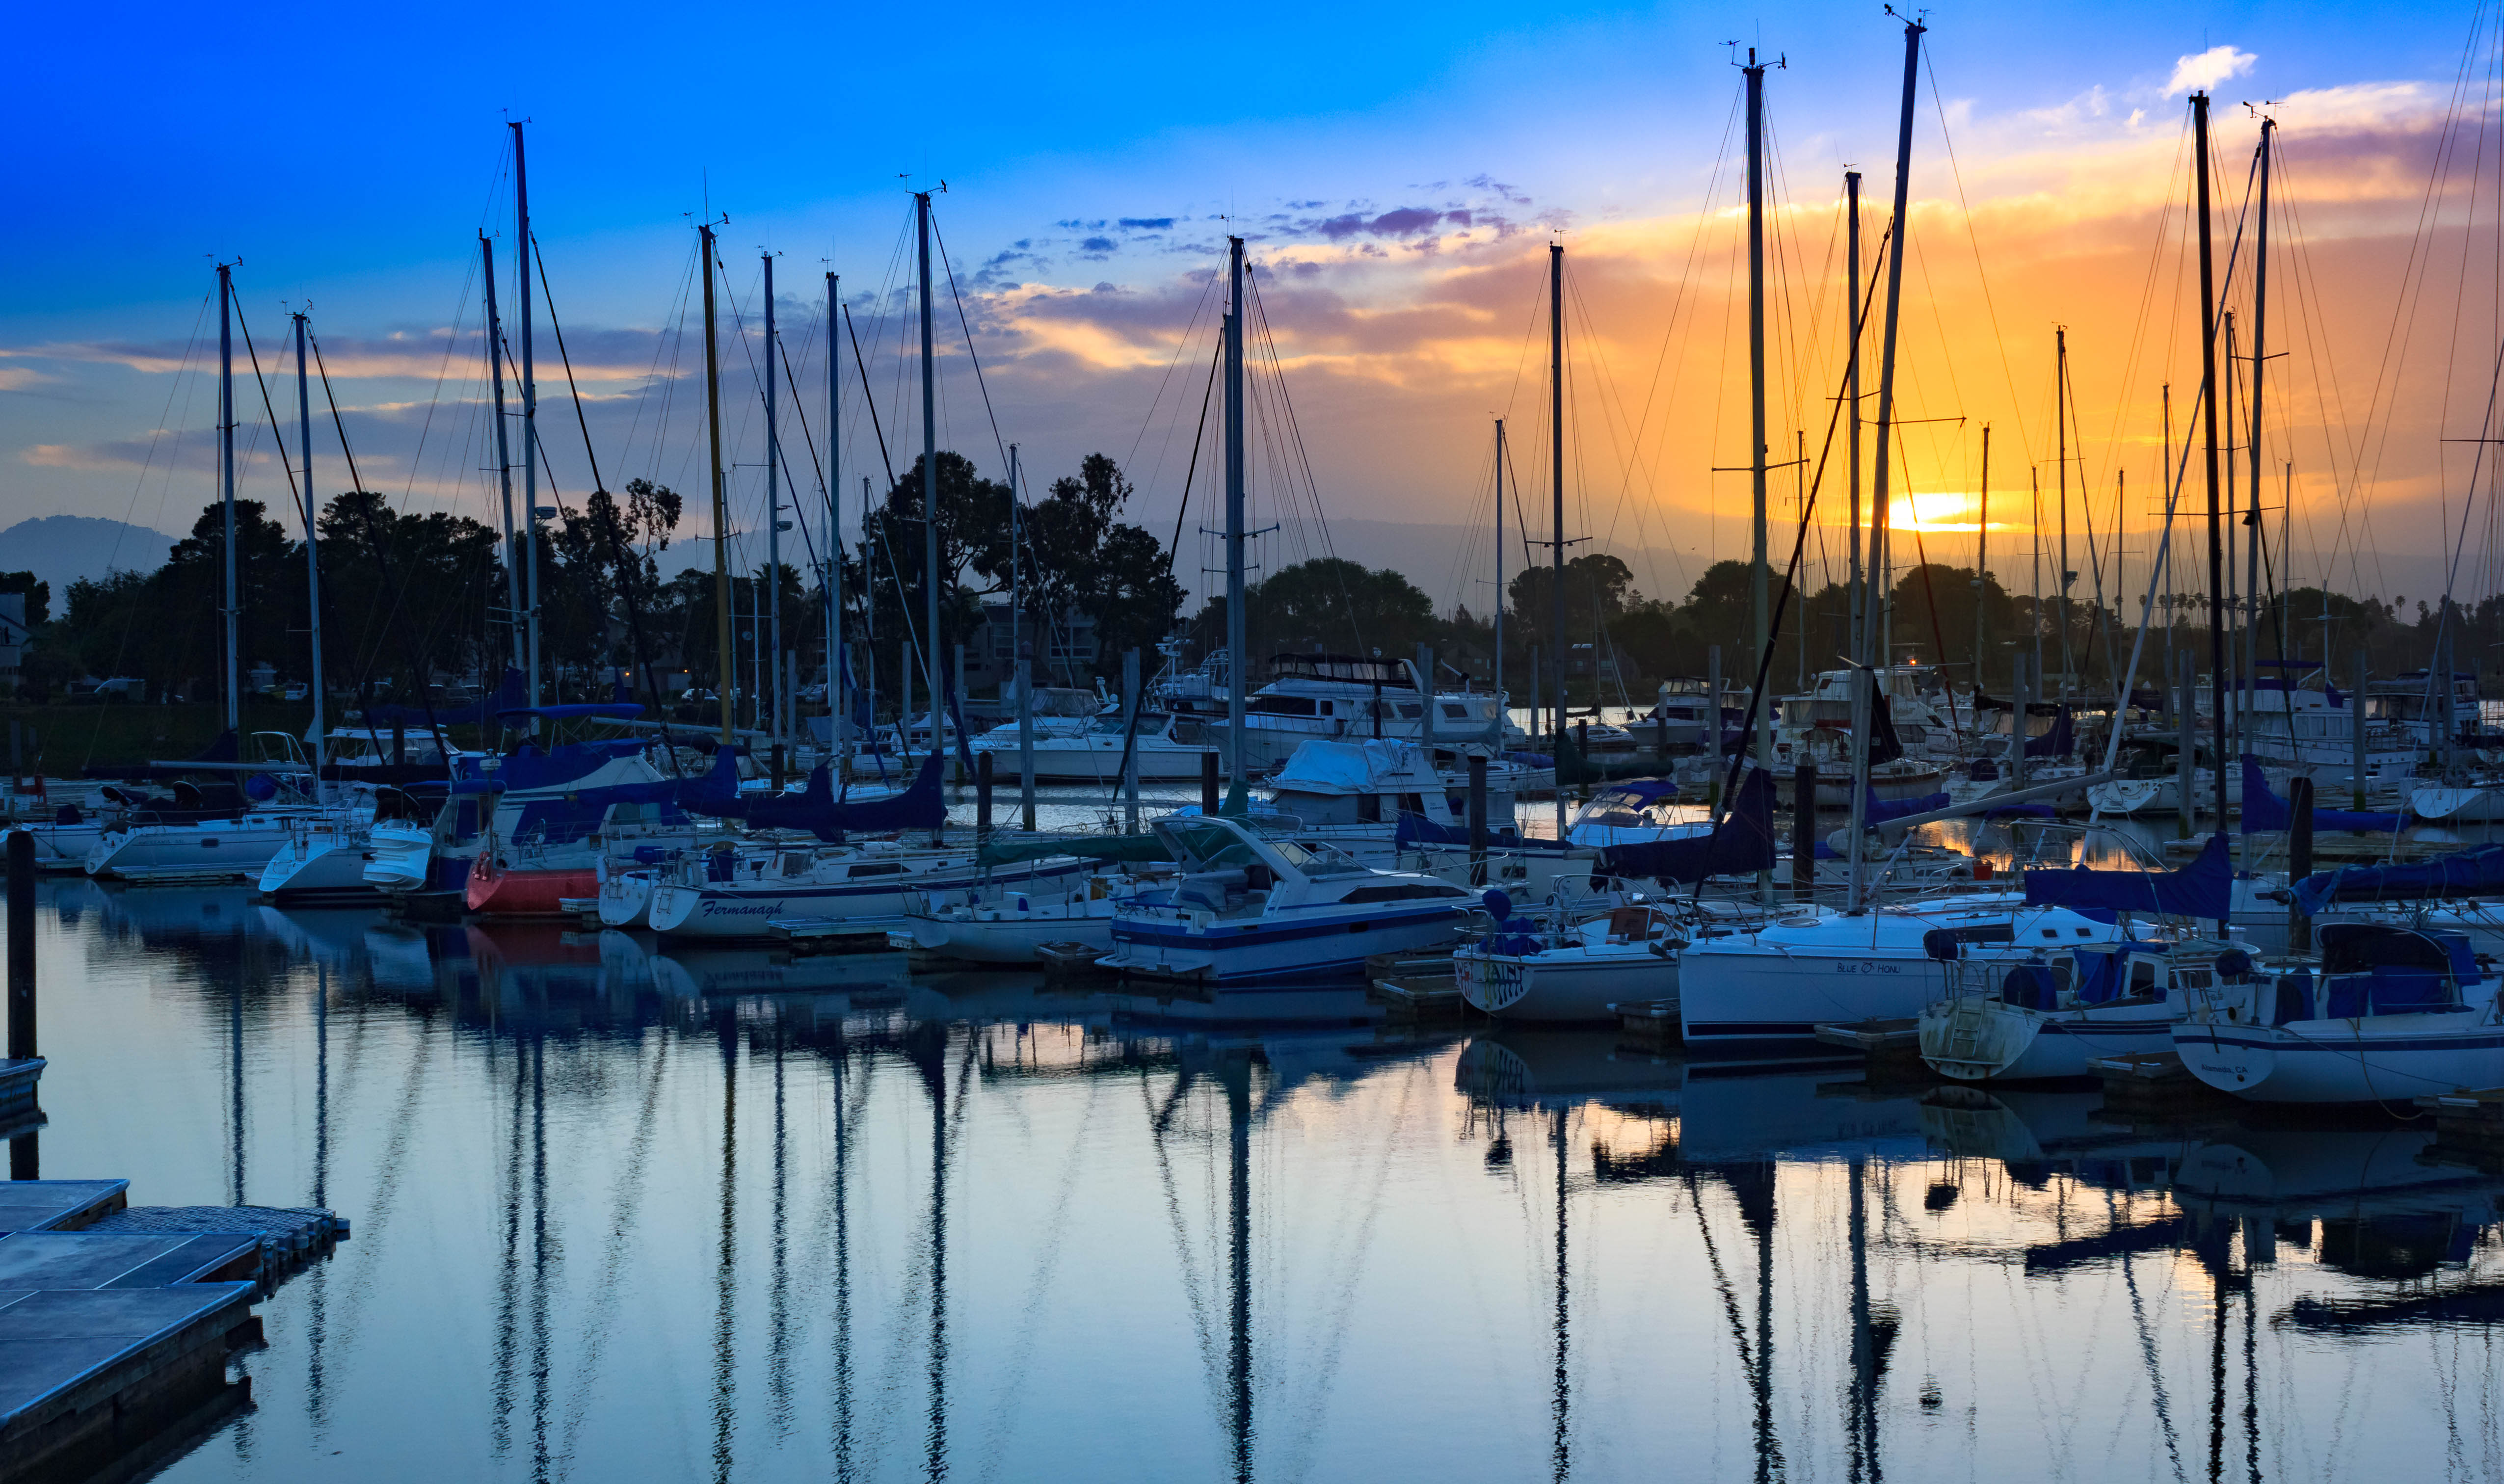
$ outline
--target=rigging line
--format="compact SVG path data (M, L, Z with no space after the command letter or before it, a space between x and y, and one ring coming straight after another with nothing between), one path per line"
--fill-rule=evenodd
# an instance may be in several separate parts
M876 410L874 397L867 394L867 371L857 336L856 324L849 305L842 305L845 327L854 354L856 366L863 380L864 389L861 401L868 409L884 466L892 488L896 480L891 461Z
M2391 327L2387 331L2367 411L2368 425L2373 423L2386 378L2390 381L2393 405L2398 399L2397 372L2393 364L2395 355L2403 358L2415 325L2414 299L2422 293L2424 274L2430 266L2440 216L2435 188L2447 177L2472 53L2484 22L2484 5L2473 17L2469 35L2464 42L2461 59L2420 199L2419 214L2396 294ZM2377 480L2389 431L2389 422L2385 419L2372 458ZM2360 466L2357 495L2371 502ZM2375 554L2379 574L2380 547L2376 545Z
M1179 538L1189 506L1189 499L1207 422L1209 407L1223 351L1222 337L1211 358L1209 374L1199 418L1195 426L1195 437L1190 463L1178 506L1173 538L1169 541L1167 557L1168 569L1178 557Z
M394 585L388 565L386 544L374 524L374 501L357 501L383 591L393 597L381 619L386 628L401 613L400 590ZM319 342L308 322L304 329L343 455L350 470L352 486L361 493L365 492L345 429ZM454 754L436 716L427 676L432 667L426 664L423 652L410 656L416 662L412 677L427 718L427 726L441 758L450 759Z
M979 359L971 335L970 325L953 270L953 263L945 247L935 209L930 218L934 243L938 249L942 266L959 318L960 329L967 347L969 359L989 423L991 429L1004 475L1009 462L1004 437L1001 433Z
M539 269L542 295L580 429L595 493L585 509L600 508L600 525L615 570L617 589L626 608L637 668L643 671L655 716L663 721L666 739L667 718L657 674L650 659L636 591L642 572L630 560L617 527L615 505L602 479L581 398L556 308L544 260L534 233L527 246ZM681 772L675 745L668 748L674 773ZM550 494L562 503L552 472L549 479Z
M1830 404L1829 417L1814 474L1801 501L1792 550L1785 571L1783 586L1772 606L1766 640L1757 657L1756 672L1742 728L1743 734L1755 731L1765 697L1771 668L1781 647L1783 618L1789 607L1842 410L1848 399L1848 380L1840 382ZM1748 761L1744 751L1731 759L1715 823L1735 800L1741 773ZM1854 329L1853 344L1857 346L1865 329L1872 303L1865 298ZM1881 255L1893 250L1894 226L1881 239ZM1702 884L1699 879L1694 896L1699 901Z
M1974 224L1974 216L1963 179L1935 72L1935 46L1924 50L1923 64L1930 76L1930 92L1952 176L1958 190L1960 208L1974 256L1978 280L2011 398L2012 413L2017 419L2021 452L2031 462L2033 457L2031 441L2014 380L2013 365L2007 352L2006 341L2000 325Z
M277 434L279 424L239 300L234 306L237 323L243 332L256 382L264 405L264 409L291 495L309 536L312 529L307 511L307 499L299 490L282 439Z
M1208 304L1216 292L1217 275L1213 270L1204 278L1202 292L1182 333L1176 340L1174 351L1160 381L1126 462L1134 463L1143 444L1146 432L1162 403L1163 395L1196 332ZM1147 483L1152 487L1161 471L1163 459L1170 446L1170 426L1166 440L1161 447L1157 466L1150 473Z

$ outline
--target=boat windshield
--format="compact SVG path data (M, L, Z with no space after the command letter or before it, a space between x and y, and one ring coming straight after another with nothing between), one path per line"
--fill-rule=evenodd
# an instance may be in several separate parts
M1676 785L1659 780L1642 780L1638 783L1603 790L1584 805L1572 821L1574 825L1620 827L1661 826L1678 822Z

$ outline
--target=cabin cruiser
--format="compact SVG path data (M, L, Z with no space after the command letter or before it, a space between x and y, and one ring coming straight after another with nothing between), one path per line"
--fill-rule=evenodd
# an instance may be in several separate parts
M1332 846L1370 865L1390 865L1400 847L1421 840L1467 843L1468 773L1441 770L1424 747L1396 740L1333 741L1316 739L1301 744L1268 782L1277 827L1304 844ZM1492 840L1515 829L1515 794L1532 769L1509 760L1490 760L1487 766L1486 827Z
M1636 727L1658 740L1664 736L1670 747L1708 746L1721 728L1722 709L1706 679L1695 677L1673 677L1660 681L1654 705Z
M1955 1081L2018 1081L2087 1076L2091 1058L2171 1051L2174 1029L2199 991L2250 975L2254 956L2247 946L2216 939L2123 940L2084 949L2047 946L2013 963L2002 958L1966 962L1960 942L1950 934L1930 945L1945 966L1948 994L1922 1011L1918 1028L1921 1056L1934 1071Z
M971 846L922 847L883 839L837 846L804 840L761 840L740 846L724 840L703 849L683 850L659 865L650 891L644 925L666 937L714 939L766 938L782 923L899 916L917 902L941 905L960 901L977 888L1017 884L1038 893L1083 874L1089 863L1071 855L1033 861L1006 879L985 866Z
M1945 701L1925 693L1921 682L1939 673L1935 667L1885 666L1869 669L1906 759L1940 766L1955 762L1960 754L1960 737L1951 711L1942 711ZM1846 670L1820 672L1810 692L1781 698L1773 720L1778 754L1788 745L1797 750L1806 736L1822 729L1847 735L1853 720L1853 679L1861 672Z
M1807 905L1756 928L1691 943L1680 953L1680 996L1683 1032L1690 1048L1811 1042L1820 1023L1913 1018L1948 988L1941 963L1927 950L1932 932L1948 933L1977 959L2016 962L2039 949L2091 948L2129 940L2128 929L2065 907L2029 905L2019 892L1986 892L1870 908L1857 914Z
M1450 942L1461 925L1479 909L1480 894L1423 873L1373 871L1335 847L1266 839L1235 819L1173 814L1153 826L1183 872L1173 886L1143 890L1118 906L1112 924L1113 950L1097 967L1130 975L1233 984L1353 975L1374 953L1410 951Z
M1377 738L1497 753L1526 742L1528 737L1505 715L1502 696L1482 691L1432 692L1412 661L1314 653L1272 656L1272 679L1245 699L1245 773L1265 772L1287 760L1302 742L1317 738L1339 740ZM1158 708L1208 723L1206 737L1221 747L1228 745L1228 689L1216 671L1204 669L1161 679L1153 694Z
M1126 759L1135 762L1136 776L1142 782L1196 781L1203 776L1204 759L1218 754L1215 745L1203 740L1205 723L1164 713L1139 716L1134 739L1125 735L1131 729L1118 711L1063 721L1048 728L1038 721L1031 736L1037 782L1115 784L1125 777ZM976 737L970 745L974 754L992 754L995 779L1018 777L1024 765L1019 724L1011 722Z
M2172 1028L2173 1047L2193 1076L2211 1087L2253 1101L2315 1103L2404 1102L2426 1095L2504 1086L2504 1006L2464 933L2385 923L2322 924L2318 961L2283 964L2239 983L2220 984L2194 999L2188 1016Z

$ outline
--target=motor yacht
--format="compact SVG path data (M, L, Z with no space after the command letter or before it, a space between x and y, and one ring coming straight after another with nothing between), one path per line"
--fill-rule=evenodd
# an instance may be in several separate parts
M1225 817L1176 814L1155 822L1155 831L1183 871L1173 885L1143 890L1117 906L1112 926L1113 950L1097 967L1128 975L1243 984L1353 975L1374 953L1410 951L1452 941L1459 927L1479 910L1480 893L1421 873L1374 871L1338 848L1265 838L1239 821Z

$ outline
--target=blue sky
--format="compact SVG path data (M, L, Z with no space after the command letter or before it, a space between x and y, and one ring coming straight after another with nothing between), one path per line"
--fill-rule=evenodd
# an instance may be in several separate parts
M913 189L947 181L942 228L970 293L1115 290L1171 305L1233 217L1264 250L1419 247L1402 213L1436 212L1517 252L1561 224L1569 238L1696 211L1722 152L1736 86L1729 40L1789 59L1768 85L1790 194L1822 201L1847 160L1886 190L1901 32L1877 4L1796 5L1748 14L1719 7L1337 6L705 10L626 3L597 6L77 11L51 7L17 17L20 55L48 58L0 99L18 220L0 244L0 521L68 510L182 528L203 493L184 483L138 500L125 455L179 402L153 356L190 336L214 256L236 258L257 334L274 340L286 306L310 300L330 341L347 349L437 332L460 313L481 225L510 240L504 119L528 117L535 223L578 351L615 332L619 364L647 363L686 271L688 221L711 200L737 294L750 292L757 249L782 251L786 319L830 259L856 285L887 272ZM2224 45L2256 58L2217 87L2221 127L2238 100L2399 81L2440 93L2458 67L2470 13L2317 6L2104 4L1935 9L1924 86L1925 166L1936 170L1932 83L1945 95L1967 186L1988 191L1992 163L2110 148L2137 112L2177 128L2177 59ZM1441 397L1355 372L1336 382L1321 332L1296 381L1342 517L1443 520L1468 462L1437 451L1478 447L1494 382ZM984 348L1003 416L1052 473L1089 446L1138 447L1161 393L1140 356L1091 380L1052 373L1012 340ZM1404 258L1339 261L1294 309L1352 345L1417 301ZM431 395L407 364L373 374L358 395L383 410ZM1005 324L1009 301L985 298L977 331ZM1674 545L1666 519L1624 540ZM1602 319L1612 318L1611 281L1593 279ZM158 351L45 353L112 344Z

